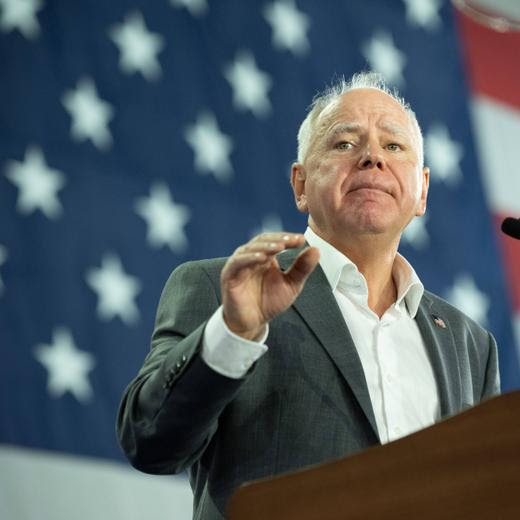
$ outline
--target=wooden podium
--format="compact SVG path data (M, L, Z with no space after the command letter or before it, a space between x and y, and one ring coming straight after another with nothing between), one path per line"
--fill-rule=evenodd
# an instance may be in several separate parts
M422 520L457 519L520 519L520 392L514 392L497 397L421 431L383 446L378 446L353 456L281 476L244 485L231 498L228 509L228 520L325 520L418 519Z

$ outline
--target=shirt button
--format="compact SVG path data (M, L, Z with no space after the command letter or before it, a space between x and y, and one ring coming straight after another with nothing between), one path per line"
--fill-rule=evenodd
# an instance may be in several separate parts
M394 430L394 434L396 435L400 435L402 433L400 428L399 427L395 427Z
M392 376L387 374L385 377L386 382L388 383L392 383L393 381L393 380Z

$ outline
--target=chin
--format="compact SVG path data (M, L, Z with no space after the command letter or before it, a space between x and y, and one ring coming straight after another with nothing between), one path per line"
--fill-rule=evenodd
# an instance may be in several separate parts
M389 222L379 214L375 215L372 213L356 214L355 217L349 224L349 228L353 230L354 233L360 234L382 234L388 232L390 228Z
M374 225L364 225L357 228L359 229L356 230L358 234L375 235L381 235L387 232L387 229L382 226Z

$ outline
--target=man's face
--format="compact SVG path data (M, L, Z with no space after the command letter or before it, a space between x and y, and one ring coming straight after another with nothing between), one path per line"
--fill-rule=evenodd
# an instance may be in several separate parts
M376 89L363 88L347 92L322 112L316 121L307 156L303 164L293 164L291 181L299 211L310 213L309 223L321 236L333 242L347 236L386 233L391 238L398 238L404 228L414 216L424 214L430 172L419 164L419 143L418 136L409 115L392 97Z

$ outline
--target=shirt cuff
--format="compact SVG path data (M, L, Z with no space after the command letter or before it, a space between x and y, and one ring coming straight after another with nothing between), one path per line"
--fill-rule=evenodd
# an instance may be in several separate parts
M269 329L268 324L262 337L257 341L253 341L247 340L233 333L227 326L223 317L223 308L221 305L215 312L209 320L204 331L202 347L202 358L207 365L220 374L232 378L237 379L243 377L257 360L267 351L267 347L264 343L268 335Z

